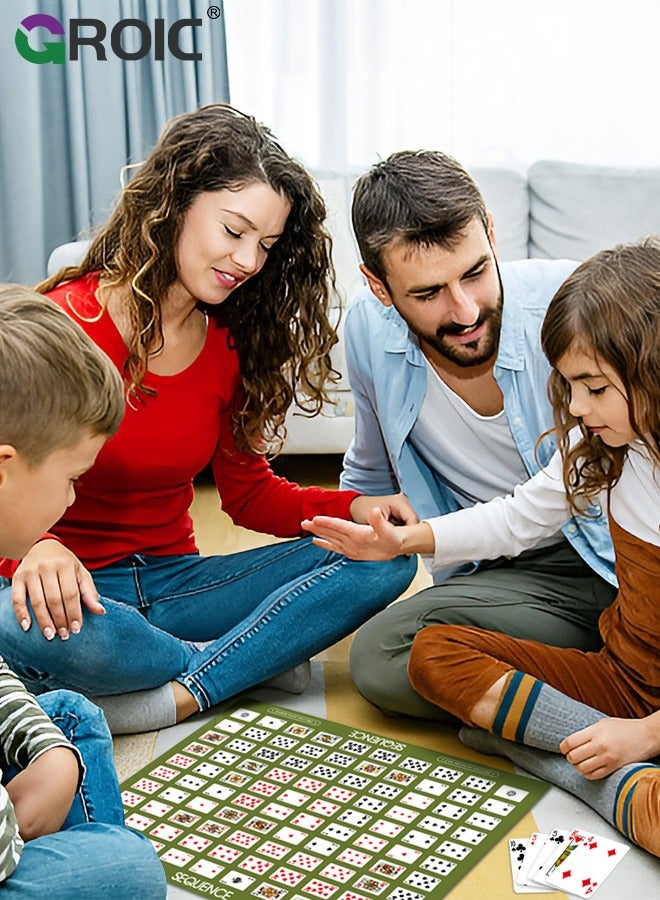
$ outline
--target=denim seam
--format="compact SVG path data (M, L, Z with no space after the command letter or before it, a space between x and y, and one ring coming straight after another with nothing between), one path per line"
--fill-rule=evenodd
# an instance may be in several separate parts
M132 574L136 593L138 600L138 604L137 608L141 610L151 605L147 601L143 593L139 577L138 566L132 564Z
M67 732L63 726L57 723L61 722L64 723L74 720L77 728L80 724L80 719L74 712L70 712L65 716L61 714L57 715L52 715L51 719L58 727L73 746L76 746L73 736L76 728L69 728ZM83 789L85 781L83 772L83 777L79 786L76 792L80 799L83 808L86 821L89 822L93 821L93 817L88 807L87 800ZM82 760L84 771L85 767L84 759ZM82 753L80 758L82 759Z
M272 564L272 560L269 559L244 569L232 576L219 580L212 580L193 589L159 597L157 601L152 602L157 603L194 596L217 588L230 585L234 582L243 580L248 576L255 574L261 570L269 568ZM296 553L302 548L306 549L308 545L302 542L294 542L294 546L282 553L279 559L285 559ZM148 600L144 599L144 605L151 605ZM143 596L140 590L140 599L142 602Z

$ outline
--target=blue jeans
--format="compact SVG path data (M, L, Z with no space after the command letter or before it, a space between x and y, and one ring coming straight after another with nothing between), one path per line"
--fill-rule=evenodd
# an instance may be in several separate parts
M319 548L306 538L223 556L202 557L197 554L163 557L136 555L92 572L107 613L103 616L84 614L81 632L64 641L56 637L49 643L34 625L24 634L15 618L7 591L0 593L0 654L34 694L61 686L92 696L119 694L157 687L174 680L186 686L203 710L295 666L346 636L401 594L416 573L416 558L401 557L388 562L356 562ZM197 642L211 642L200 649Z
M17 868L0 887L0 896L24 898L46 897L50 900L70 900L74 898L107 898L111 900L132 900L137 897L161 900L167 895L164 872L153 848L145 837L124 827L122 806L113 762L111 737L101 711L83 697L67 691L56 691L39 697L41 707L79 750L85 764L84 777L62 829L58 833L42 836L26 843ZM5 785L16 772L8 769L3 778Z

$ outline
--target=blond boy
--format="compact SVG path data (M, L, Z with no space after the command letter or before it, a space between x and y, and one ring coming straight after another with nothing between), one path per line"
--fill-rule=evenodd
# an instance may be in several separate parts
M59 691L43 694L38 703L0 659L0 882L11 880L12 897L49 896L49 900L88 897L165 897L164 873L149 842L124 828L121 802L112 760L112 743L101 711L76 693ZM123 412L123 390L120 376L110 362L57 306L29 289L15 285L0 285L0 555L20 559L75 499L75 481L91 466L103 444L118 428ZM0 591L0 603L11 603L8 587Z

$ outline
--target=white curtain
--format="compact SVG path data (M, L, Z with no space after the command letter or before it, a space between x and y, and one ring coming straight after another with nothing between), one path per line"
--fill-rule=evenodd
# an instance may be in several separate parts
M223 18L207 18L207 0L121 0L111 3L100 0L42 0L34 4L21 0L0 0L0 30L6 39L0 64L0 280L33 283L45 277L47 256L59 244L75 239L103 221L120 190L119 172L127 162L139 162L150 151L168 117L213 101L227 101L228 91ZM110 25L122 18L137 18L149 23L159 17L170 23L185 17L203 20L184 49L202 52L201 61L179 60L168 54L162 62L151 58L123 61L109 51L105 63L82 47L79 62L37 65L20 57L13 44L15 30L26 15L39 11L66 23L72 18L100 18Z
M231 102L270 125L287 149L314 167L340 170L362 168L400 148L437 147L453 153L467 165L512 165L522 169L540 157L601 164L660 165L660 129L658 113L660 85L660 3L653 0L354 0L224 0Z

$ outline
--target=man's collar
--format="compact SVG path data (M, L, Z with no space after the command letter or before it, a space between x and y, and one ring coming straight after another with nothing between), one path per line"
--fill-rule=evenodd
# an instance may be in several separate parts
M500 270L502 282L503 298L502 318L499 345L496 361L496 365L509 370L521 371L525 369L525 324L523 320L522 307L514 291L509 289L508 280L509 268L501 265Z

